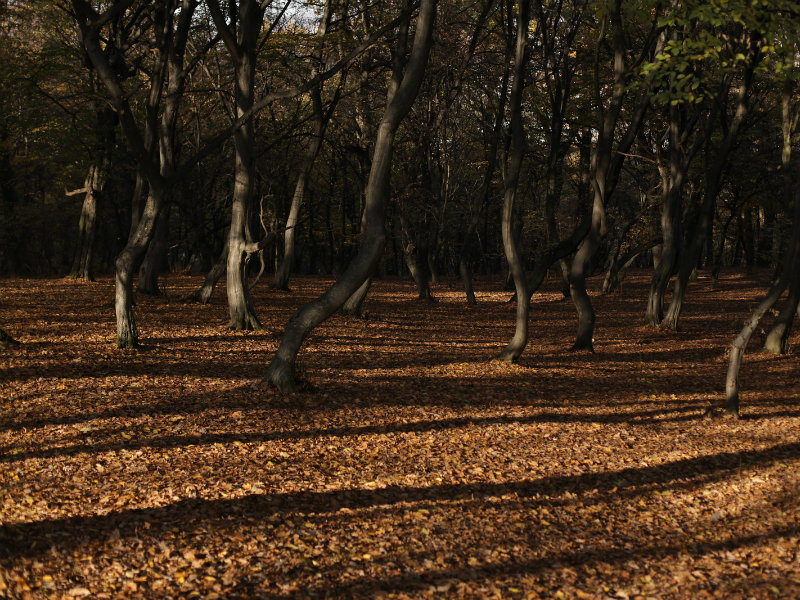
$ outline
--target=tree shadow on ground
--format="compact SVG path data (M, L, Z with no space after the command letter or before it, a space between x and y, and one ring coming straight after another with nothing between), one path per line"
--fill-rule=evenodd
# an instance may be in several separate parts
M626 496L633 497L655 491L692 488L722 479L743 469L762 466L778 461L794 460L800 457L800 443L785 443L761 450L727 452L684 459L657 465L499 483L488 482L445 484L422 487L392 485L384 488L289 492L272 494L252 494L234 499L211 500L191 498L156 508L126 510L105 514L0 525L0 555L6 560L38 556L49 551L54 544L63 550L75 549L90 540L94 543L112 537L141 535L142 531L160 527L179 528L185 532L219 526L229 527L238 519L250 522L263 521L276 514L330 514L345 508L351 511L396 505L404 507L421 503L488 500L512 494L515 502L524 501L546 504L564 502L556 497L568 492L573 495L592 494L590 502Z

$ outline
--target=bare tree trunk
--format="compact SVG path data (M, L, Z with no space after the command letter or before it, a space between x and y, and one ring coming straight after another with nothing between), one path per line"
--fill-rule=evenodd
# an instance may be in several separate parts
M227 267L228 247L226 242L218 259L206 276L203 285L192 295L191 299L202 304L207 304L209 301L219 280L225 272Z
M402 80L399 70L395 68L388 95L389 100L378 131L365 201L366 224L364 239L357 254L341 277L323 295L300 308L287 323L279 348L270 365L265 378L268 382L283 391L294 391L296 387L294 376L294 364L302 343L312 330L342 306L372 274L379 262L386 239L384 217L389 188L394 138L399 124L409 111L416 96L426 68L431 42L436 9L436 0L421 0L413 47ZM401 43L405 47L405 36L401 34ZM403 26L407 32L408 21Z
M800 304L800 277L796 273L793 277L789 286L789 293L784 305L768 333L764 345L764 351L774 354L786 354L788 338L794 318Z
M618 180L625 154L629 151L640 126L649 102L649 96L646 91L640 97L635 111L629 121L622 139L614 146L615 133L627 91L626 79L628 72L625 62L627 47L626 37L623 25L621 0L615 0L609 14L609 21L603 25L603 34L598 39L596 60L599 60L599 50L605 38L605 29L610 25L613 62L614 83L607 109L603 108L600 94L601 82L595 81L595 95L601 117L601 123L597 142L592 154L591 162L593 197L589 232L577 250L570 269L570 293L577 312L578 322L576 336L572 349L593 352L593 340L595 320L595 313L586 288L586 278L593 259L607 231L606 207ZM642 52L648 52L654 40L650 39L642 48Z
M300 171L293 195L284 235L284 254L282 262L276 271L273 286L278 289L289 290L289 281L295 258L296 232L301 208L304 201L308 184L314 163L320 151L327 127L340 94L341 86L337 89L335 98L327 111L323 111L321 95L321 85L317 85L311 92L312 101L316 122L316 130L303 159ZM332 0L327 0L321 22L316 35L322 37L326 35L332 15ZM321 60L322 49L320 48L316 60ZM311 76L315 76L317 72L313 70Z
M739 392L740 388L738 378L743 357L750 338L757 328L760 321L766 312L770 310L790 282L796 286L800 264L800 213L800 202L796 202L794 224L794 229L791 242L786 252L783 273L756 308L749 319L732 344L726 381L726 410L738 416L740 405Z
M74 279L84 279L88 281L94 281L93 264L92 266L97 227L97 217L99 201L108 173L108 163L104 162L92 165L86 178L84 189L68 193L68 196L81 191L85 192L79 223L79 234L78 245L69 276Z
M663 326L673 330L677 330L683 302L690 277L696 266L703 250L707 233L721 185L723 171L736 139L749 109L749 97L753 82L755 69L762 56L760 42L756 40L750 40L750 45L748 61L737 95L735 113L729 125L728 130L719 148L714 151L712 158L708 148L706 152L707 158L711 163L707 169L703 203L698 220L681 257L678 274L673 290L672 301L662 322Z
M80 217L78 243L69 276L74 279L83 279L89 281L94 281L93 265L92 264L95 247L98 218L103 191L111 166L111 157L116 141L115 131L117 120L114 111L99 102L94 102L94 126L97 137L94 162L91 166L85 180L83 189L68 193L68 197L81 192L85 194ZM96 84L92 76L92 86Z
M525 146L525 136L521 104L525 85L524 81L528 52L528 42L527 38L530 16L530 0L519 0L518 5L515 61L512 87L510 95L511 129L511 139L510 160L506 170L501 227L504 251L514 282L517 300L514 336L500 353L498 359L510 362L516 362L526 347L528 339L529 296L527 291L525 270L517 247L518 241L514 233L514 209Z
M251 302L246 276L247 266L246 258L248 243L246 236L246 228L253 198L256 174L254 152L254 123L250 120L234 133L235 159L235 181L232 201L231 224L229 229L226 285L230 320L227 326L233 330L261 330L262 326L256 315ZM239 7L238 23L227 24L217 2L209 2L208 6L216 26L221 33L235 66L235 97L237 118L241 118L253 105L255 69L258 37L263 21L263 9L257 0L241 0Z
M359 317L362 313L363 304L368 294L372 281L372 277L368 277L360 287L346 300L341 309L341 313L349 315Z
M141 265L137 287L138 292L154 295L161 294L158 283L159 276L168 266L167 256L169 247L169 220L170 206L166 205L156 220L154 232Z
M800 199L796 189L796 174L791 164L792 144L792 137L796 130L800 116L793 101L794 83L788 77L782 91L782 124L783 144L781 160L782 172L784 180L784 196L787 208L795 203L794 228L800 226L800 214L797 210ZM800 273L796 272L800 268L800 264L796 264L789 286L789 294L783 307L767 335L764 345L764 351L776 354L785 354L787 350L787 341L796 312L800 310Z
M139 348L138 335L133 308L133 276L147 248L154 229L156 220L163 207L163 190L151 186L151 190L141 216L138 227L116 260L115 307L117 322L117 345L121 348Z

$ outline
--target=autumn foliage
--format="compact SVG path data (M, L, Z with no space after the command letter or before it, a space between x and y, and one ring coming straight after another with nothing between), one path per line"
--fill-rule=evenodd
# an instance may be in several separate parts
M644 271L628 277L620 294L593 297L598 316L594 354L570 353L575 313L552 279L532 301L531 345L516 366L492 360L510 336L514 308L498 281L478 281L478 306L466 306L458 287L436 286L437 303L418 301L410 282L377 280L367 302L365 319L335 316L316 329L298 359L302 392L285 396L260 383L284 323L298 305L320 294L327 282L301 277L294 295L260 286L253 291L266 331L236 334L223 328L228 310L221 296L204 307L180 301L200 284L197 278L170 276L164 282L165 296L136 299L144 349L135 351L114 348L113 281L90 284L61 279L3 280L0 324L22 344L0 352L0 598L508 597L513 598L791 598L800 596L800 481L800 386L797 355L761 355L753 345L744 364L742 419L706 417L708 407L721 401L729 342L762 292L767 274L724 273L716 288L703 276L695 285L679 334L640 326L650 274Z

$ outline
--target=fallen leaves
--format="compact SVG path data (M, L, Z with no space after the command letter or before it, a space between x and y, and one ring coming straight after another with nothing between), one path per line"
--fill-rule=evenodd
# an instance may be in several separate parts
M369 321L334 316L300 357L300 372L313 390L285 397L257 383L279 341L271 334L225 332L223 299L203 309L146 296L138 301L145 348L140 352L116 351L109 347L111 282L89 287L62 280L15 281L4 296L2 320L23 344L0 356L0 595L15 598L323 597L716 598L791 597L800 594L799 358L754 356L744 364L744 420L702 419L706 406L719 401L731 314L744 315L761 288L733 280L712 289L699 283L688 300L686 330L676 336L636 327L648 280L633 274L624 296L597 297L597 353L593 357L566 352L574 328L572 309L554 291L535 297L531 346L516 366L490 360L511 333L513 310L500 290L484 293L482 305L468 311L456 291L438 290L439 304L417 304L407 284L377 281L371 293ZM270 330L279 329L295 307L322 289L322 282L305 279L294 296L256 289L259 315ZM199 281L174 276L165 283L181 298ZM45 297L64 299L62 313L55 313Z

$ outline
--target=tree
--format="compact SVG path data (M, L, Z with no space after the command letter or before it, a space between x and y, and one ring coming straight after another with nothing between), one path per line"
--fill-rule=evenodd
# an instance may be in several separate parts
M514 209L525 144L525 135L522 114L522 97L525 86L525 74L528 55L528 41L527 37L530 19L530 0L520 0L517 4L517 20L516 43L512 85L509 102L511 125L511 137L510 158L505 170L504 195L502 214L502 234L504 251L514 281L517 301L515 331L514 336L499 355L500 359L509 362L516 362L527 344L528 332L529 297L526 285L526 277L514 233Z
M408 114L423 78L431 44L436 8L436 0L421 0L412 49L403 73L394 71L387 94L387 104L378 129L366 193L364 238L357 254L341 277L323 295L300 308L287 323L280 344L264 379L282 391L295 391L294 365L298 351L309 333L338 309L372 275L381 255L386 239L384 216L390 181L392 153L395 133L402 119ZM404 48L407 42L408 22L404 21L398 37L398 48Z

